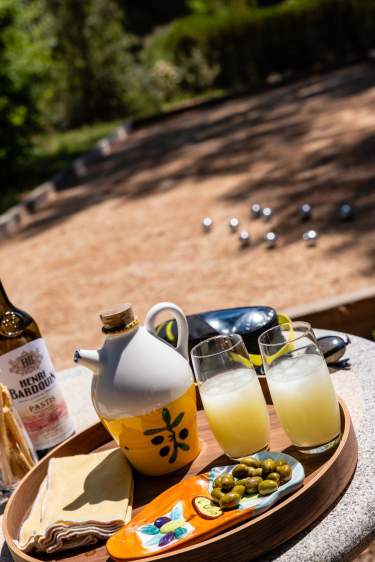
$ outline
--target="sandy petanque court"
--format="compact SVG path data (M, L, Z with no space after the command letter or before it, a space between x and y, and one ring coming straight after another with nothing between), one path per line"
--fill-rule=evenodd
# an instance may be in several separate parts
M71 366L74 347L94 347L102 342L98 311L121 300L132 302L141 320L150 306L158 301L167 300L177 303L188 313L235 305L267 304L281 309L371 285L374 279L375 257L375 159L375 67L361 65L305 80L252 97L245 97L208 108L200 108L160 121L136 131L108 157L94 168L84 183L61 192L53 205L34 216L23 232L0 245L1 277L13 303L33 314L45 336L57 369ZM239 250L238 235L229 233L227 220L234 215L250 233L252 244L247 250ZM250 219L249 206L256 202L274 209L274 217L269 223ZM338 204L348 202L355 206L356 216L352 222L341 222L338 217ZM317 247L307 248L300 235L309 228L314 228L320 235ZM279 235L277 247L271 251L265 248L263 234L274 229ZM313 219L301 224L298 213L300 205L306 202L313 206ZM202 234L201 219L208 214L215 222L210 234Z

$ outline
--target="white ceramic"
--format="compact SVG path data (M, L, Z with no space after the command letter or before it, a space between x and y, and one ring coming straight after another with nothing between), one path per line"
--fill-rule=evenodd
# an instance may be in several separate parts
M96 409L101 417L119 418L142 415L171 402L184 393L194 382L193 375L188 360L188 324L183 311L173 303L163 302L153 306L147 313L144 326L138 325L129 331L116 334L107 334L102 348L98 351L86 350L77 350L75 360L93 370L92 398ZM163 311L168 311L176 318L178 329L177 347L175 348L155 335L155 318Z

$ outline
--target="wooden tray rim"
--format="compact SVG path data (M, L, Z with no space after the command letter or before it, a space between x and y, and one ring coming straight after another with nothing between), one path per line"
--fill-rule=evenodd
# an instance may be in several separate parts
M338 460L347 442L349 436L351 432L355 435L351 417L345 402L339 397L339 402L342 418L344 421L344 428L339 445L330 458L324 464L324 468L299 489L276 504L265 512L229 530L218 535L195 544L153 556L149 556L137 559L137 562L154 562L168 558L174 558L184 553L188 553L191 551L197 551L214 543L224 540L232 535L243 532L248 528L272 515L281 508L284 508L312 488L318 484L324 474L329 471ZM8 502L4 513L2 525L4 538L13 556L13 554L26 562L41 562L41 559L30 556L22 551L15 545L8 529L8 521L16 495L18 495L29 476L41 467L39 462L24 478L20 483ZM98 448L111 441L111 437L105 430L100 421L80 432L61 444L44 457L41 462L47 465L47 462L51 457L60 456L55 454L72 441L78 438L83 438L86 433L90 434L99 430L99 436L103 428L103 437L109 437L98 445ZM348 479L348 482L355 471L355 466ZM303 528L307 528L311 525L315 518L308 524ZM336 496L329 505L335 504ZM356 459L358 458L357 449L356 447L355 452ZM297 535L300 530L290 536ZM109 554L107 559L112 560Z

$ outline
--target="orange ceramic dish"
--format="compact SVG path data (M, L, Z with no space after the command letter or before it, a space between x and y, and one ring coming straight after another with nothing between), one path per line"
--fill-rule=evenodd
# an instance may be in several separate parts
M168 550L188 544L205 539L234 524L248 518L252 510L233 510L224 512L219 518L211 519L200 516L193 505L193 499L197 496L204 496L209 497L208 486L208 477L204 475L197 475L189 478L177 484L157 497L151 502L125 526L107 541L107 548L111 557L117 560L131 560L153 555L159 552Z
M218 467L212 468L210 472L194 476L180 482L155 498L126 525L111 537L107 542L107 549L110 556L117 561L132 560L158 554L173 549L199 542L215 535L222 531L266 510L278 500L301 486L304 479L304 471L302 465L293 458L288 455L280 453L263 452L253 455L261 460L267 458L282 459L290 464L292 468L292 478L271 495L265 496L254 495L242 497L240 505L236 508L228 511L217 510L218 514L212 517L195 507L197 497L204 497L209 501L213 480L219 475L232 472L233 466Z

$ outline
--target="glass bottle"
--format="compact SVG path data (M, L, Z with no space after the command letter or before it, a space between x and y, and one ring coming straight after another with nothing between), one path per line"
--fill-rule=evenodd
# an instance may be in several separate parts
M71 435L74 431L73 423L69 416L68 409L57 380L45 342L34 319L27 313L14 306L8 298L4 288L0 280L0 382L7 386L15 407L28 433L39 458L43 456L51 449Z

